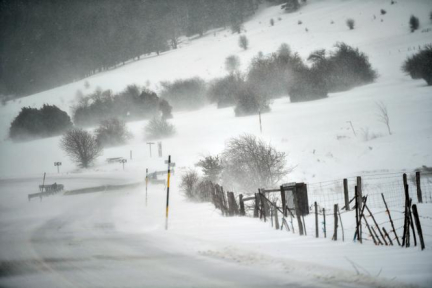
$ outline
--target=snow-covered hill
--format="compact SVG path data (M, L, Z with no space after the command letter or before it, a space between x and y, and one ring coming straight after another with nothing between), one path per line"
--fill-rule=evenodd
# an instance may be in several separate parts
M8 128L12 120L23 106L40 107L45 103L57 105L69 112L78 89L87 94L97 87L119 91L129 84L148 85L157 91L159 81L198 76L209 79L225 75L224 60L228 55L235 54L241 58L242 69L246 70L251 58L259 52L272 53L282 43L287 43L303 57L320 48L330 49L337 41L343 41L367 53L373 66L380 75L376 83L333 95L328 99L308 103L290 104L288 98L276 100L272 107L272 112L264 116L264 137L280 148L290 153L292 166L298 165L297 173L304 174L307 181L314 175L323 179L378 169L410 169L432 163L428 147L432 142L431 89L421 80L412 80L401 72L400 67L405 58L416 51L418 47L431 42L432 26L428 18L432 5L430 1L399 1L392 6L389 1L333 1L312 1L296 13L286 14L277 6L262 9L244 25L251 48L243 52L237 44L239 38L228 30L211 31L201 38L185 42L180 49L169 51L159 56L153 56L107 72L101 73L84 80L17 100L0 109L1 156L3 160L0 170L2 176L50 171L52 162L59 159L63 161L65 170L71 170L72 166L57 147L58 137L17 144L6 141ZM200 153L218 153L227 138L244 132L258 133L255 117L235 118L231 109L217 110L210 106L200 111L175 113L173 121L178 130L177 137L166 141L167 148L178 147L170 152L185 158L184 166L194 163ZM377 121L375 103L381 101L387 105L394 136L387 135L385 127ZM358 133L363 129L384 136L368 142L350 133L347 121L352 121ZM129 124L135 136L132 146L135 150L142 145L142 122ZM421 29L413 34L409 32L408 21L410 14L418 15L421 23ZM355 30L349 30L345 23L346 18L354 18L356 25ZM107 149L106 155L119 154L115 150L128 151L129 147ZM84 81L90 82L90 88L84 89ZM380 9L385 9L388 14L380 15ZM270 26L270 18L276 21L275 26ZM211 121L201 122L202 116ZM318 163L316 157L325 160ZM298 25L299 19L304 24Z
M146 85L157 91L159 81L199 76L207 80L225 75L224 59L233 53L239 56L245 72L251 59L260 51L266 54L274 51L284 42L305 58L311 51L322 48L330 49L339 40L356 47L368 55L373 67L377 69L380 76L375 83L344 92L331 94L329 98L316 101L292 104L287 96L276 100L271 105L272 112L262 115L263 131L261 135L257 116L235 118L233 108L218 109L211 105L192 112L175 112L172 121L177 130L176 136L163 140L164 156L170 154L178 168L172 189L174 210L180 217L173 223L173 238L179 241L190 240L206 254L219 259L232 254L248 265L249 258L242 252L232 253L236 246L258 247L276 245L267 251L274 257L302 257L285 246L289 242L295 247L305 247L294 235L287 240L285 235L257 237L253 245L248 239L253 238L259 222L239 219L234 220L236 231L230 228L231 222L221 219L208 204L187 203L178 189L179 175L187 167L192 167L202 155L221 153L227 139L245 133L255 134L288 154L289 165L295 168L286 180L300 182L317 182L373 173L410 171L423 165L432 166L432 89L422 80L413 80L401 72L400 68L404 60L421 46L432 43L432 24L428 17L432 7L431 0L418 1L398 0L392 6L389 1L310 0L298 13L286 14L277 6L260 9L256 15L245 23L245 32L250 42L250 48L244 52L238 45L238 35L234 35L228 30L215 30L198 39L184 41L179 49L148 57L74 83L16 100L0 108L0 179L4 185L0 192L0 236L0 245L14 246L15 239L26 237L44 222L60 213L63 204L71 214L59 216L66 222L81 216L77 225L80 237L86 234L88 223L104 221L105 217L129 233L151 233L141 227L140 217L147 217L146 224L162 238L163 203L144 211L141 205L142 190L131 191L131 195L114 196L113 202L100 196L81 196L66 206L63 199L54 198L37 207L23 208L37 203L26 203L26 193L35 192L36 178L47 172L48 179L64 181L67 189L107 183L143 180L145 169L155 170L166 169L162 158L150 157L143 135L143 128L147 121L128 122L128 127L135 137L127 145L106 149L93 168L86 170L76 170L75 166L59 147L60 136L23 143L14 143L6 139L10 123L23 106L40 107L45 103L54 104L69 112L77 91L89 93L98 87L120 91L130 84ZM416 249L399 256L411 264L420 259L417 278L412 277L407 265L391 265L385 268L384 276L429 286L432 280L426 273L432 268L432 262L427 260L432 251L428 248L420 255ZM374 250L366 248L357 254L353 243L337 244L326 240L320 240L319 245L341 245L353 260L366 265L373 264ZM79 207L90 200L84 210L90 213L99 204L97 197L101 197L103 204L107 201L117 217L97 209L95 218L88 219L78 214ZM388 109L392 134L388 135L386 126L378 121L376 101L384 103ZM210 237L197 235L207 224L207 220L218 224L209 235L220 234L215 241L223 252L216 252ZM107 157L128 157L131 150L134 154L123 170L120 164L106 164ZM412 14L420 18L420 30L410 34L408 20ZM380 248L380 257L391 257L391 261L398 262L396 251ZM309 254L306 261L325 265L326 254L321 251L318 260ZM375 275L386 261L377 260L370 272ZM352 268L348 262L341 264L333 261L330 266L348 270ZM345 23L347 18L353 18L356 24L354 30L349 30ZM271 265L275 259L260 258L263 266ZM63 162L59 176L53 163L57 161ZM7 252L0 252L0 259L11 257ZM378 137L368 140L366 131ZM60 208L50 212L49 204ZM310 266L302 264L300 270L308 270ZM348 121L352 123L358 135L354 134ZM237 233L230 243L229 233ZM275 26L270 26L270 18L275 20ZM380 8L388 12L384 15L380 15ZM84 86L85 81L89 81L90 89ZM153 199L164 200L160 194ZM423 209L430 210L430 204L426 204ZM287 254L277 256L280 250ZM306 243L313 245L314 238ZM24 225L22 218L30 221ZM25 226L22 232L17 226ZM186 215L185 210L194 212ZM346 254L340 253L339 260ZM380 283L367 282L376 286Z

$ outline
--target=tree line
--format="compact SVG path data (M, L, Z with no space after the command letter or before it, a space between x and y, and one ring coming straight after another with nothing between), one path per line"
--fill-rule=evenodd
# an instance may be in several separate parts
M230 27L233 32L240 32L244 20L258 9L259 0L220 0L216 1L196 0L133 0L119 1L115 0L93 1L82 0L66 1L44 0L1 0L0 5L0 40L0 95L9 95L22 96L38 92L80 79L149 53L158 53L171 49L177 49L181 36L202 35L210 29L220 27Z

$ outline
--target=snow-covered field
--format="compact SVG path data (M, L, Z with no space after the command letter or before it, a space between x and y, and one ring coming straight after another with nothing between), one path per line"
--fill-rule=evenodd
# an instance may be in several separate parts
M346 237L345 242L313 238L313 216L307 216L308 236L301 237L284 231L274 231L269 225L250 218L224 218L208 203L192 203L183 198L178 187L181 172L195 164L202 155L220 153L229 138L245 133L258 135L282 151L289 153L289 165L296 168L285 181L311 183L370 174L410 171L423 165L432 166L432 89L422 80L412 80L399 70L405 58L421 46L432 42L432 27L429 17L432 1L398 1L394 6L388 1L311 1L297 13L285 14L277 7L263 8L245 24L251 48L243 52L237 45L238 35L233 35L227 30L212 31L202 38L184 42L180 49L144 59L86 79L92 87L84 89L84 80L17 100L0 109L0 286L23 287L52 287L69 286L100 287L172 286L189 287L252 286L345 287L370 286L391 287L411 284L427 287L432 286L432 236L426 236L426 248L375 247L369 243L362 245L351 242L352 234ZM177 130L176 136L163 141L164 158L150 158L142 130L147 121L132 122L127 124L134 137L127 146L106 149L92 169L77 170L59 147L59 136L23 143L13 143L6 139L10 123L23 106L41 107L43 103L54 104L69 112L78 89L87 94L97 87L119 91L129 84L145 85L148 80L151 89L157 89L159 81L198 76L208 79L224 75L224 60L230 53L240 56L243 70L257 52L272 53L282 43L287 43L303 57L320 48L330 48L338 41L343 41L364 51L380 75L376 83L340 93L331 94L329 98L311 102L291 104L288 97L275 100L271 112L263 115L263 131L261 135L257 116L236 118L232 108L218 109L208 106L193 112L175 112L172 122ZM164 159L169 153L177 166L171 191L170 230L164 231L165 193L163 185L149 187L149 199L146 207L144 186L130 190L72 196L55 196L27 201L27 194L37 192L43 173L47 171L47 183L63 183L68 190L100 185L129 183L143 180L146 167L151 171L166 169ZM388 135L386 126L378 121L376 104L379 100L387 105L393 135ZM105 159L111 157L128 157L132 149L133 155L123 170L121 164L106 164ZM409 32L408 19L412 13L420 18L421 29L414 33ZM419 204L420 215L432 217L432 204ZM362 129L381 136L367 142L362 136ZM425 233L432 235L432 220L423 217ZM349 31L345 23L346 18L355 18L356 30ZM347 213L342 218L347 228L353 223L353 216ZM52 163L57 161L63 162L59 175ZM359 134L355 137L347 120L351 121ZM270 18L276 19L275 26L269 27ZM380 15L380 9L386 9L387 15Z

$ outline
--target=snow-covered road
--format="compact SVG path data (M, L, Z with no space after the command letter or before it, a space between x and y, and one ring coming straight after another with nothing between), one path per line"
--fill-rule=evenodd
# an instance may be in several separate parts
M10 209L6 209L3 201L0 222L0 287L281 287L394 287L400 284L395 282L327 267L285 259L257 253L249 253L246 247L233 243L231 253L216 242L200 241L198 236L191 237L176 226L176 219L172 219L173 230L163 230L163 214L155 211L162 211L165 196L162 187L152 187L149 197L149 206L145 207L143 187L128 190L70 196L56 195L52 197L27 201L24 193L38 181L27 179L27 181L1 180L0 189L4 200L10 199ZM188 205L201 206L193 203L183 203L174 193L173 202L184 210ZM92 181L105 184L109 178L99 178ZM71 179L69 185L76 181L82 182L82 178ZM222 227L214 226L215 234ZM200 220L192 217L191 222ZM242 219L246 223L252 219ZM180 213L174 209L174 215ZM192 229L186 224L185 229ZM193 234L199 235L199 230Z

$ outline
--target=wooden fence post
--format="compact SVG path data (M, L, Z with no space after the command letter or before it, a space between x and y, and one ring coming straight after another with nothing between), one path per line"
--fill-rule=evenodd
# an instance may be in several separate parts
M407 176L404 172L403 177L403 182L405 197L404 224L403 228L404 226L402 241L402 246L410 247L409 240L409 217L408 213L409 199L409 188L407 182Z
M254 218L258 218L259 216L259 200L258 195L259 194L255 193L255 198L254 213Z
M420 177L420 173L418 170L416 173L416 183L417 191L418 203L423 203L422 197L421 184Z
M325 208L323 208L323 226L324 226L323 228L324 238L326 238L326 219Z
M417 211L417 207L414 203L414 205L412 205L413 213L418 234L421 247L422 251L423 249L424 251L425 247L422 230L419 218L418 209Z
M347 179L343 179L344 195L345 205L345 209L346 211L350 211L349 202L348 184L348 183Z
M388 239L391 246L393 246L393 243L384 226L382 229L384 233L384 234L387 238Z
M362 187L362 180L360 176L357 177L357 181L358 199L359 211L361 211L363 204ZM359 233L360 239L359 237L361 244L362 242L362 230L361 219L360 217Z
M354 241L356 236L359 237L357 238L360 239L362 238L357 236L359 236L360 235L359 232L359 213L358 196L358 189L356 185L355 188L355 199L356 219L356 231L354 237ZM362 242L361 241L361 240L358 241Z
M315 209L315 223L316 229L315 228L316 232L315 230L316 234L316 238L319 238L318 218L318 211L317 202L314 203Z
M294 201L295 207L295 211L298 224L299 228L299 233L302 237L303 233L303 225L301 219L299 203L296 191L294 191L293 194Z
M275 228L277 230L279 230L280 226L279 224L278 213L278 209L276 208L274 208L274 214L275 220L274 218ZM276 207L276 203L275 202L273 203L274 207Z
M286 202L285 192L283 186L280 186L281 195L282 205L283 217L287 217L287 213Z
M339 209L338 209L337 213L338 212L339 219L341 226L342 236L342 240L344 243L344 231L343 224L341 216Z
M417 242L414 228L414 223L411 211L412 200L410 197L409 206L409 212L410 222L412 230L414 242L414 246L417 246Z
M338 204L335 204L334 207L334 233L332 239L332 240L337 241L337 237L338 221L338 217L337 212L338 208Z
M245 209L243 200L243 196L241 193L239 196L240 212L240 216L245 216Z
M389 218L393 231L394 234L396 238L397 242L399 246L401 245L397 234L396 231L395 227L394 226L393 219L392 221L390 210L388 208L387 204L385 200L384 195L385 194L381 193L383 201L385 205L387 214L388 214Z
M380 234L380 235L383 240L383 241L387 247L388 244L376 220L375 219L375 218L366 204L365 205L365 206L373 221L377 229Z

